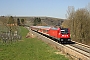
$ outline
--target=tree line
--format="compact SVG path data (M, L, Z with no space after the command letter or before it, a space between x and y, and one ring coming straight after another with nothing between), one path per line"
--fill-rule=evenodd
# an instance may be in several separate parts
M87 7L83 8L80 8L76 10L75 10L73 6L69 6L67 12L67 20L65 20L62 24L63 27L70 28L71 36L72 40L74 40L82 43L89 44L90 42L89 43L90 35L90 28L89 30L90 26L90 11L89 7L85 8Z
M34 26L41 24L41 18L35 17L33 23Z

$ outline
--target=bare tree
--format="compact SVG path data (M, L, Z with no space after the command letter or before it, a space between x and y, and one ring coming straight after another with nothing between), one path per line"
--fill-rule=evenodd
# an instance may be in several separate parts
M68 7L67 15L68 17L67 16L68 21L67 19L68 22L63 22L64 27L66 23L68 26L66 27L69 27L71 31L71 35L72 39L76 40L83 43L83 42L87 42L89 38L90 33L90 29L88 28L90 28L89 23L90 25L90 10L86 8L83 8L77 9L75 12L74 7L70 6L72 7Z
M74 24L75 26L74 22L75 14L75 10L73 6L69 6L67 12L67 19L71 21L70 22L69 24L71 28L70 27L71 31L71 35L72 37L76 35L74 35L75 33L75 29L74 31L75 27Z

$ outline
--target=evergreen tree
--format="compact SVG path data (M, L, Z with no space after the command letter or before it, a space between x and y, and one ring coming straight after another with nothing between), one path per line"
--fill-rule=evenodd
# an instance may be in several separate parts
M21 26L19 25L22 25L20 23L20 19L18 17L17 21L17 25Z
M34 20L34 24L33 25L35 26L41 23L41 18L35 18Z
M21 19L21 23L24 24L24 19Z

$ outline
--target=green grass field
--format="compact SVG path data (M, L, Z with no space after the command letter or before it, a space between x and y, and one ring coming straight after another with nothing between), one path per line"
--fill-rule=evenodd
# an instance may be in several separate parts
M45 43L40 40L39 40L36 38L25 38L25 37L28 32L28 30L22 27L21 28L22 33L21 33L23 38L22 39L22 40L8 44L0 44L0 60L69 60L69 59L62 55L54 53L58 51L54 49Z

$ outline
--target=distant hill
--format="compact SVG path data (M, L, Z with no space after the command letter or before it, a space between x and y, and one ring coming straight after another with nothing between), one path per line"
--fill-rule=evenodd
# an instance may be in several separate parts
M62 19L50 17L38 17L41 18L41 21L43 25L54 26L63 24L61 23L66 19ZM33 25L33 20L34 22L35 17L16 17L14 18L25 19L26 21L26 25L30 25L28 26Z
M64 19L55 18L49 17L41 17L42 21L43 23L44 21L47 25L54 26L59 25L60 26L64 20Z
M65 19L62 19L50 17L38 17L42 19L41 20L42 25L46 25L51 26L61 25L62 23ZM15 21L16 20L19 18L20 19L24 19L26 23L25 24L30 26L33 25L33 20L34 22L35 17L14 17Z

